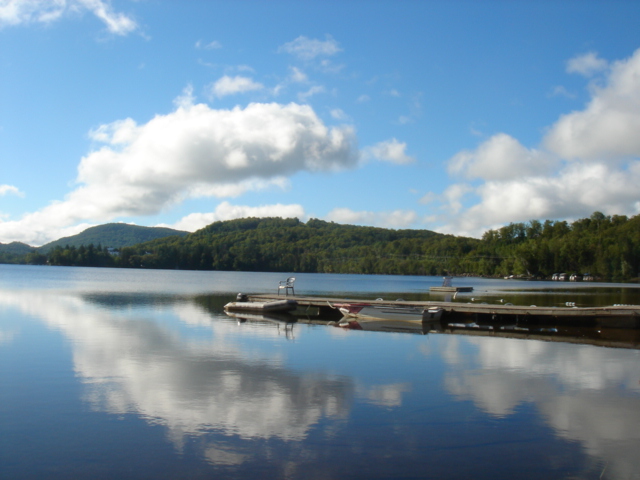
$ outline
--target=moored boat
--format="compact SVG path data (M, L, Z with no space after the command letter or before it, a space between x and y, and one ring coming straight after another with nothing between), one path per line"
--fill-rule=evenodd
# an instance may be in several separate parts
M247 321L261 323L273 323L285 325L287 326L292 325L298 321L297 317L287 312L266 312L244 311L232 311L228 310L224 312L230 317L237 319L239 323L243 323Z
M336 326L348 329L374 331L381 331L425 334L435 331L442 331L442 325L440 320L444 309L438 307L431 307L423 310L421 316L408 317L399 319L393 318L387 313L387 317L382 316L381 312L369 312L380 315L379 317L369 316L362 316L358 314L352 314L344 317ZM397 317L402 314L396 314Z
M425 335L436 328L433 323L425 322L417 322L397 320L390 320L367 318L348 318L334 325L345 329L388 332L405 333L412 333Z
M437 307L433 307L425 308L416 306L404 305L377 305L366 303L356 303L354 304L347 304L340 306L340 310L343 316L350 318L387 320L392 321L405 321L412 322L435 321L440 319L444 309Z
M239 301L227 303L224 307L225 310L241 312L287 312L293 310L297 307L297 301L288 299L286 300L282 300L262 302Z

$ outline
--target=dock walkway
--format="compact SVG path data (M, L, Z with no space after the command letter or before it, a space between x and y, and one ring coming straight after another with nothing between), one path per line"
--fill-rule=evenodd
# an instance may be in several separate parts
M349 299L342 298L289 295L285 298L296 300L300 309L318 308L318 316L329 319L342 317L337 307L341 304L360 303L364 302L376 305L396 305L420 307L439 307L444 310L446 318L470 317L476 320L509 321L515 320L519 321L528 320L535 322L555 321L574 324L587 323L614 326L624 326L628 328L640 328L640 305L621 305L601 307L564 307L528 306L432 301L400 301ZM248 296L251 301L270 301L284 298L283 296L262 294L253 294Z

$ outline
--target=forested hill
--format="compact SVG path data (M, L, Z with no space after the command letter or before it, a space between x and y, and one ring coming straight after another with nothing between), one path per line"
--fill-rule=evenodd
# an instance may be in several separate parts
M496 274L506 274L507 270L505 266L513 264L513 273L528 273L548 278L555 272L563 272L590 273L598 279L607 280L638 280L640 273L640 214L630 218L622 215L607 216L599 212L595 212L588 218L580 219L570 224L565 221L541 221L533 220L527 223L514 223L496 230L491 230L483 234L483 248L504 259L496 269Z
M121 247L130 246L149 241L170 236L185 236L189 233L168 228L158 227L147 227L121 223L110 223L89 228L76 235L62 238L44 245L38 249L42 253L46 254L55 247L78 247L83 246L87 247L92 244L96 246L119 248Z
M638 280L640 265L640 217L608 216L596 211L590 217L573 222L545 220L511 224L485 233L482 240L441 234L425 230L397 230L337 224L314 219L304 223L296 219L266 218L248 218L214 223L203 229L188 235L167 237L122 248L116 256L109 253L102 238L95 242L103 247L55 247L46 255L28 255L26 262L48 263L54 265L83 265L143 268L339 273L423 275L464 274L490 276L523 275L548 279L553 273L590 273L599 280Z
M638 277L640 266L640 217L606 216L597 211L589 218L579 220L570 224L565 221L533 221L526 223L516 223L486 232L481 240L440 234L424 230L396 230L335 224L313 219L304 224L296 219L244 219L215 223L182 239L164 239L122 250L118 263L122 266L161 268L305 272L366 273L418 275L466 274L492 276L519 275L549 277L556 272L590 273L601 279L627 280Z
M34 248L26 244L19 242L12 242L8 244L0 243L0 263L18 263L25 258L25 256L34 250Z
M304 223L296 219L264 218L248 218L214 223L182 239L164 239L121 250L119 264L160 268L272 271L386 273L421 274L437 270L444 256L462 257L480 244L479 240L454 237L425 230L397 230L337 224L314 219Z

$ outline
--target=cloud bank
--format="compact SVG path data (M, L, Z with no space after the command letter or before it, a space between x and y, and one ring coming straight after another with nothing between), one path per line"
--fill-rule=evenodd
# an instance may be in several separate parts
M215 110L204 104L193 104L189 90L176 102L177 110L165 115L158 115L145 124L138 124L130 118L99 126L91 132L92 139L101 146L83 158L78 168L77 187L62 201L56 201L38 212L26 215L21 220L0 222L0 241L7 238L41 244L59 237L63 228L82 222L104 222L118 217L156 214L188 198L211 197L222 198L271 187L281 188L287 185L286 177L298 172L334 171L357 166L358 158L355 136L351 126L327 127L317 116L311 107L293 103L288 105L255 103L229 110ZM275 206L274 210L297 213L300 206L286 207Z
M534 219L569 219L588 216L596 210L611 214L640 214L640 134L640 49L629 58L609 64L592 53L580 56L568 62L568 71L590 76L597 72L607 71L603 86L593 83L588 86L592 97L584 109L561 116L547 131L538 148L528 148L506 133L497 133L473 150L465 150L453 156L448 162L449 173L468 182L449 186L448 192L456 191L460 195L442 196L447 215L455 214L439 230L460 235L481 236L486 229L506 223Z
M240 218L253 217L263 218L268 217L295 218L304 219L306 215L303 207L299 204L287 205L279 204L254 207L237 205L233 205L226 201L224 201L216 207L215 211L210 213L193 213L186 216L173 225L160 225L180 230L193 232L217 221L222 221Z
M409 225L415 223L418 217L415 211L409 210L396 210L387 212L355 211L348 208L335 208L329 212L325 218L328 221L333 221L337 223L348 224L367 225L388 228L405 228Z

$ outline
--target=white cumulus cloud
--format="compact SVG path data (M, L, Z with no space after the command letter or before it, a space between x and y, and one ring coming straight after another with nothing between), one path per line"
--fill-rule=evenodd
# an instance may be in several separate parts
M39 211L29 214L18 220L0 222L0 239L20 240L33 244L41 244L60 237L61 230L82 222L105 222L118 217L156 214L188 198L211 196L217 198L236 196L246 191L286 185L286 177L300 171L332 171L356 166L358 162L355 134L350 126L327 127L317 116L311 107L294 103L286 105L256 103L230 110L215 110L204 104L189 105L183 100L173 112L155 117L145 124L138 124L129 118L98 127L92 133L94 139L105 143L82 159L78 168L77 187L61 201L56 201Z
M0 185L0 196L5 196L3 195L11 194L22 197L24 196L24 193L20 191L17 187L10 185L5 185L7 184L3 185Z
M597 53L593 52L588 52L588 53L572 58L567 62L566 69L567 73L577 73L586 76L591 76L596 73L603 71L608 67L608 61L598 57Z
M418 219L416 212L411 210L396 210L388 212L356 211L346 208L335 208L326 215L325 220L345 224L367 225L388 228L407 228L416 222Z
M577 163L568 165L552 176L533 176L501 181L496 180L488 181L475 188L465 184L460 184L448 187L464 194L445 199L451 210L459 215L441 231L449 233L479 237L485 232L488 224L492 229L497 225L537 218L576 218L588 216L596 210L609 214L629 213L634 214L639 213L640 198L637 187L640 183L640 162L635 162L628 169L618 170L603 164L591 164ZM462 197L472 192L480 201L465 209Z
M223 221L249 217L256 217L261 218L270 217L293 218L303 219L306 215L303 207L297 204L287 205L280 204L270 205L264 205L256 207L237 205L233 205L226 201L224 201L216 207L215 212L205 213L193 213L188 215L181 219L173 225L159 225L180 230L193 232L217 221Z
M591 100L585 109L562 116L552 127L544 140L544 145L551 151L565 158L596 161L633 157L640 157L640 83L640 48L629 59L613 63L606 86L595 89Z
M382 161L385 161L397 164L407 164L415 162L414 158L406 154L406 148L407 146L405 142L399 142L397 139L393 138L390 140L380 142L373 146L365 149L364 153L365 157L372 157Z
M548 171L554 162L551 157L536 150L531 150L524 147L514 138L501 132L486 141L473 151L466 150L458 153L449 161L448 169L451 174L462 176L470 179L479 178L494 180L505 180L513 178L519 178L533 174Z
M102 0L0 0L0 27L4 26L37 23L50 23L60 19L67 14L88 11L100 19L111 33L118 35L126 35L138 29L138 25L133 18L122 13L116 12L112 9L110 2Z
M265 87L261 84L247 77L239 76L232 77L225 75L217 81L211 86L211 92L214 97L219 97L252 91L260 90Z
M548 130L539 148L528 148L512 137L504 133L496 134L472 150L461 151L448 161L449 173L474 182L451 186L441 198L449 217L442 217L445 225L438 230L450 233L479 236L487 229L511 222L527 221L533 218L570 219L588 216L596 210L609 214L621 214L634 215L640 212L640 134L640 49L629 58L608 64L606 77L602 87L590 86L591 99L584 109L561 116ZM582 59L584 65L588 64L603 66L593 54ZM576 60L571 68L578 72L580 63Z

